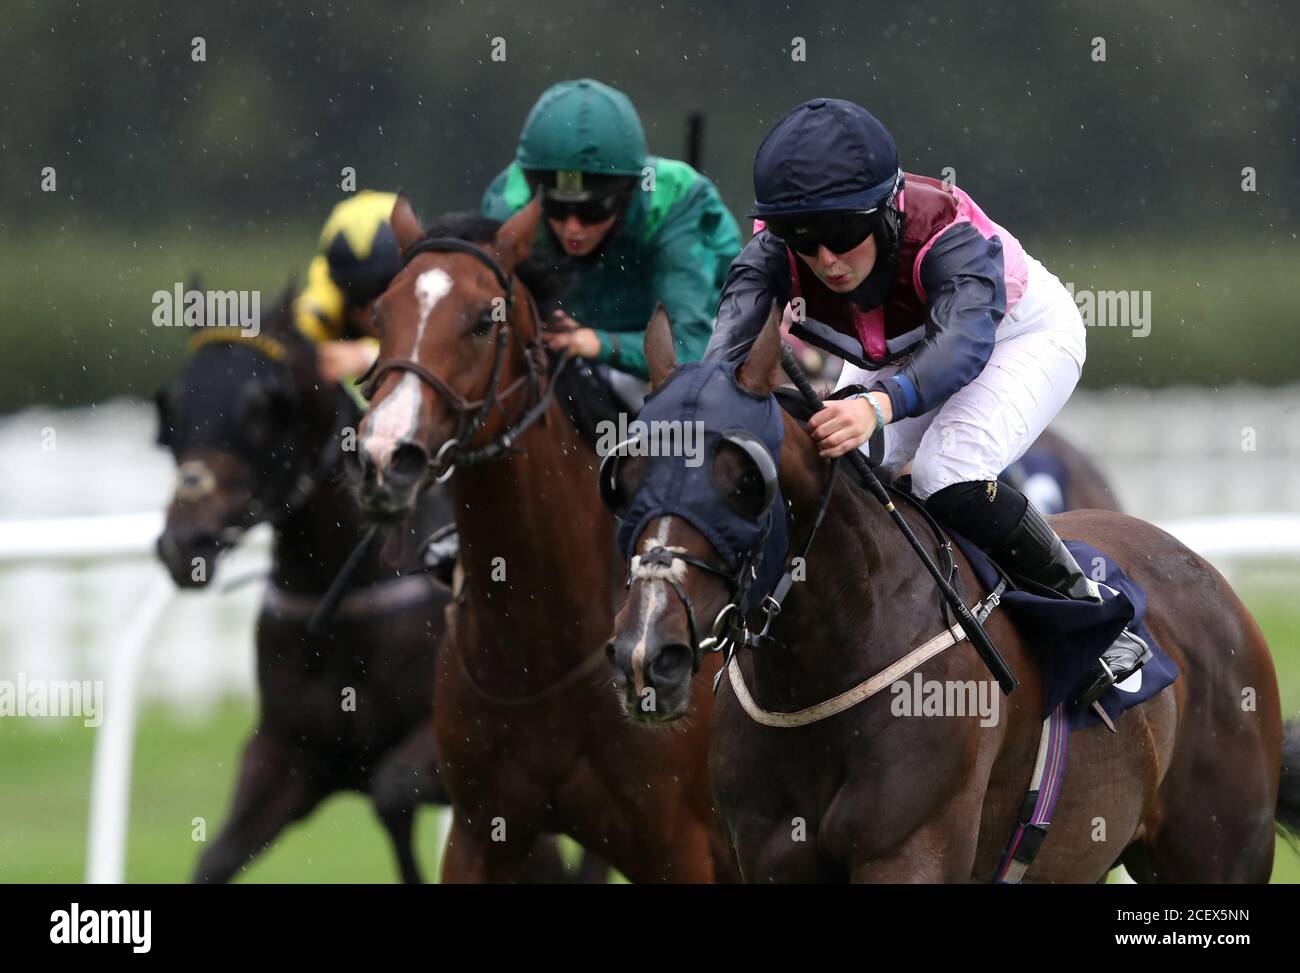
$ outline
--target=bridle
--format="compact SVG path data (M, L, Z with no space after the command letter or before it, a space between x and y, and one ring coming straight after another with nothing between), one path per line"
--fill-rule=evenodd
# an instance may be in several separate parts
M653 545L633 558L626 583L629 588L634 580L648 578L665 581L675 593L687 615L693 672L698 671L703 655L722 651L724 660L719 676L736 650L743 647L760 648L772 643L771 629L792 586L797 566L804 560L827 511L836 476L837 461L833 460L821 495L817 516L798 554L787 558L782 575L772 590L763 596L758 606L762 614L761 627L756 631L750 629L745 606L749 603L758 574L758 566L768 539L767 533L741 557L735 570L713 564L674 546ZM721 578L728 586L729 600L714 618L708 636L701 640L698 636L697 616L693 604L682 583L686 565ZM714 687L715 693L719 680L715 677Z
M787 557L783 573L771 591L763 596L757 607L763 616L757 629L751 629L745 608L757 577L757 566L766 541L766 536L747 552L734 572L687 553L681 547L653 545L634 558L627 578L626 587L641 578L665 581L675 593L687 614L693 670L697 672L704 654L723 652L723 663L714 680L713 688L716 693L722 674L739 648L766 649L774 643L772 628L793 585L797 567L806 564L808 552L825 518L836 481L839 459L831 462L821 495L817 514L797 555ZM686 565L724 579L729 587L730 599L714 618L708 637L698 639L697 618L693 604L682 583ZM891 495L919 512L935 536L946 577L954 587L960 589L960 581L950 540L923 504L909 493L887 486ZM947 604L940 600L945 621L950 623Z
M471 242L453 237L428 237L417 242L403 254L403 270L416 256L427 253L463 253L473 257L489 269L502 289L505 315L497 324L492 365L487 392L478 400L469 401L431 370L413 358L391 358L378 363L364 377L363 394L368 401L376 392L383 376L396 371L409 372L435 391L457 417L458 430L456 436L446 442L430 460L428 474L441 484L450 478L458 466L472 466L492 460L510 451L519 451L514 444L520 435L545 415L555 388L555 381L568 360L562 356L549 374L547 388L541 389L541 376L546 373L546 352L538 334L524 341L524 357L528 372L503 389L500 382L514 309L514 280L491 255ZM469 444L484 426L492 410L524 386L528 387L531 404L513 425L486 445L471 448ZM541 321L535 303L525 287L525 293L535 321Z

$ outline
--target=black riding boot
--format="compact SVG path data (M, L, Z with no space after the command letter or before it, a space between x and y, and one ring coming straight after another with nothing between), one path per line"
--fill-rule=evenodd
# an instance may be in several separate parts
M1015 580L1039 586L1068 599L1101 603L1097 583L1087 577L1054 530L1018 490L997 481L958 484L935 493L926 504L938 518L979 545ZM1075 703L1081 708L1088 708L1114 684L1134 675L1153 655L1142 639L1125 629L1100 657L1098 675L1083 687Z

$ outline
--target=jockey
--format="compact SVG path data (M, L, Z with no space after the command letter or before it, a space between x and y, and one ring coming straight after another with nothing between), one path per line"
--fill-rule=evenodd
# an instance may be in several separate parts
M913 491L939 519L982 547L1013 576L1074 600L1101 601L1096 582L1085 574L1052 528L1022 493L998 480L998 474L1019 459L1065 403L1079 379L1085 358L1085 326L1069 291L1004 229L993 223L964 191L934 179L902 172L893 137L870 112L846 100L816 99L798 106L775 123L760 145L754 164L755 217L764 222L728 271L706 359L741 360L759 333L774 302L791 305L793 334L847 361L838 383L845 398L828 401L807 425L823 457L832 458L862 447L887 476L910 472ZM1152 657L1146 643L1126 630L1102 656L1099 675L1081 691L1077 705L1088 707L1114 683L1128 678Z
M389 221L398 195L364 189L335 206L321 231L317 252L309 267L307 284L294 303L296 327L318 346L318 367L326 382L343 382L363 410L366 406L351 382L367 372L377 359L379 347L371 319L370 304L383 293L401 268L400 248ZM453 523L437 531L426 543L421 555L426 568L449 581L460 543Z
M727 267L740 249L738 228L713 183L684 162L648 155L640 119L628 96L597 81L586 79L556 84L541 95L524 124L514 161L487 188L481 204L484 215L503 221L526 206L539 191L544 220L535 251L570 281L544 337L549 348L594 364L593 372L626 406L639 407L648 373L643 347L645 327L657 302L663 303L671 320L679 360L699 360L709 340L717 298Z
M309 265L307 285L295 301L295 314L298 329L318 345L319 370L329 383L356 378L366 372L377 358L378 346L370 320L369 304L386 289L401 266L399 248L389 221L396 199L396 194L364 190L338 204L330 214L320 234L317 253Z

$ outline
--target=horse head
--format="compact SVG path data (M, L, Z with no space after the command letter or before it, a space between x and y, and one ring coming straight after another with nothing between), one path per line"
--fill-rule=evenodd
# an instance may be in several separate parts
M373 306L374 323L380 337L380 354L366 391L372 405L360 427L361 504L370 516L391 520L408 514L429 482L448 477L457 464L494 441L504 427L506 401L536 375L528 351L537 343L538 323L530 297L514 270L530 254L541 210L535 201L503 225L474 215L447 220L426 234L406 197L399 197L391 219L402 251L403 267Z
M157 545L158 555L179 587L202 587L212 579L217 558L258 521L279 519L295 505L295 497L327 439L334 436L341 393L319 380L314 348L293 326L293 286L291 281L271 315L264 317L256 335L233 327L198 327L190 339L191 353L179 373L154 395L159 421L158 443L171 451L177 466L175 489Z
M700 362L677 367L667 315L657 312L646 333L646 351L654 390L639 418L652 444L627 445L605 459L600 472L602 498L622 521L618 540L631 564L629 593L606 651L616 670L615 685L629 717L648 722L667 722L683 716L689 708L692 678L706 652L762 601L784 566L788 544L787 505L818 497L826 472L808 435L778 407L772 393L779 380L780 316L774 311L743 363ZM654 423L700 423L704 448L694 456L647 445L662 444Z

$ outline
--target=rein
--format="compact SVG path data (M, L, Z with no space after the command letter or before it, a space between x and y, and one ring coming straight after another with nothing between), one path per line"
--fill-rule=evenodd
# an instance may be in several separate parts
M430 237L416 242L403 256L403 269L420 254L454 252L472 256L490 270L503 292L505 318L497 327L493 361L487 392L481 399L470 401L452 388L433 371L412 358L392 358L375 365L365 377L364 396L369 400L377 391L380 380L393 371L411 373L436 392L458 418L458 434L444 444L430 461L429 472L438 483L446 482L459 466L472 466L490 461L510 451L518 451L514 444L525 431L545 416L554 392L555 381L567 364L567 358L562 356L548 375L547 388L541 389L541 377L546 371L546 352L538 336L522 342L527 373L503 389L500 385L509 333L508 325L514 310L514 280L491 255L471 242L451 237ZM469 444L486 423L491 411L526 385L534 403L506 430L486 445L472 449ZM524 290L535 321L540 318L531 294Z
M314 465L299 475L286 498L277 507L275 514L266 520L276 530L299 512L332 475L342 456L342 427L346 419L341 403L347 394L340 389L331 424L331 432L318 452Z

